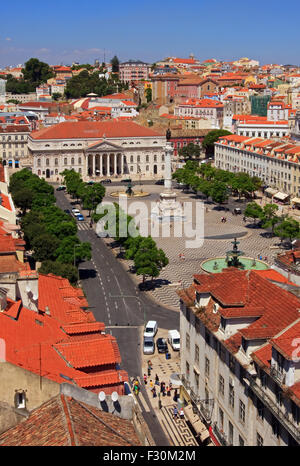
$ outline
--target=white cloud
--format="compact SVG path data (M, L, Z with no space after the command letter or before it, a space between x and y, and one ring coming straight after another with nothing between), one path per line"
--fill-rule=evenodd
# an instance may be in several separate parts
M5 38L6 41L10 41L13 40L9 37Z

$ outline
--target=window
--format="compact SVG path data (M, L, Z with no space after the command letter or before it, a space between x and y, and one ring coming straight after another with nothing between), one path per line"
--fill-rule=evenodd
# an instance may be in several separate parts
M46 159L46 166L49 166L49 159Z
M199 364L199 347L196 343L195 346L195 363Z
M67 165L68 163L67 158L64 158L64 165Z
M206 356L205 359L205 376L209 378L210 370L210 362L208 358Z
M146 161L148 164L149 160L149 155L146 155Z
M133 161L133 156L131 154L130 159L131 164Z
M219 378L219 394L223 396L224 396L224 378L220 373Z
M219 349L219 356L221 360L221 361L226 362L226 351L223 345L220 342Z
M239 434L239 446L244 446L245 444L244 440Z
M234 396L235 396L233 383L231 379L229 379L229 404L232 409L234 409Z
M195 370L194 372L195 384L197 389L199 389L199 375Z
M243 423L245 423L245 405L241 399L239 402L239 420Z
M58 164L58 158L55 158L55 166L59 165Z
M26 396L25 391L17 391L15 394L15 404L16 408L20 409L24 409L26 406Z
M224 424L224 414L222 409L220 407L219 409L219 425L221 430L223 430Z
M186 348L189 352L190 348L190 337L189 333L186 333Z
M39 158L37 161L37 166L41 166L41 161Z
M190 375L190 363L189 365L188 361L186 361L186 378L189 379Z
M234 355L233 357L230 353L229 356L229 368L231 371L231 372L235 373L235 360Z
M263 446L263 439L261 435L257 432L257 438L256 445L259 446Z
M80 156L78 159L78 164L81 164L82 162L82 160Z
M229 432L228 437L229 445L233 445L233 426L231 422L229 420L228 424Z
M75 162L75 160L73 156L71 159L71 165L74 166Z
M208 344L210 344L210 333L207 329L206 327L205 330L205 342Z

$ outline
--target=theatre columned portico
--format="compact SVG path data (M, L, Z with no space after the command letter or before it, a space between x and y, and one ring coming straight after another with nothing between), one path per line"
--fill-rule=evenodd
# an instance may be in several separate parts
M86 161L87 165L86 170L86 174L89 176L115 176L122 175L128 173L128 168L126 162L126 157L120 147L114 144L106 142L103 142L92 145L89 149L86 150Z

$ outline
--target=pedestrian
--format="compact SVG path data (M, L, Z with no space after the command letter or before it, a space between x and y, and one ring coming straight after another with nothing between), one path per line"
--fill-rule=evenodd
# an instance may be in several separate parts
M152 389L153 398L157 397L156 389L154 386Z
M179 413L180 417L180 419L184 419L184 412L183 408L181 408Z
M151 375L151 370L148 366L148 377L152 376Z
M173 419L176 420L178 416L178 411L176 405L173 410Z
M161 391L162 391L162 395L165 396L166 396L166 389L164 381L163 384Z
M171 396L171 390L169 386L167 386L166 390L168 398L169 397Z
M152 366L153 368L151 360L148 360L148 369L152 370Z
M173 400L176 402L177 400L177 389L175 389Z
M139 393L139 386L137 382L134 386L134 390L136 397Z
M147 382L147 376L148 375L144 374L144 383L146 386Z
M159 386L159 378L157 374L156 373L155 380L155 384Z
M150 389L152 389L154 385L152 380L151 378L149 385L150 385Z

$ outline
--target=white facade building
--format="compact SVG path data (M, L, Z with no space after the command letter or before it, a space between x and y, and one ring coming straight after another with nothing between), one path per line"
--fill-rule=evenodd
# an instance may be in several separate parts
M161 178L164 174L165 168L165 147L166 137L152 130L128 121L109 120L111 121L91 122L86 121L76 122L65 122L43 130L31 133L28 146L33 159L33 173L50 180L61 180L60 174L63 170L72 168L81 174L84 180L90 177L121 177L126 174L131 177L142 177L148 179L157 177Z

